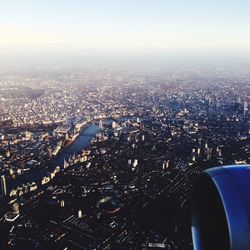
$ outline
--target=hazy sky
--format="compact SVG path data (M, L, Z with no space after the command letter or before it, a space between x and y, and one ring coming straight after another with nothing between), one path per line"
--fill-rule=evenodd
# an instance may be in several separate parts
M201 52L211 52L250 53L250 0L0 0L0 54L13 54L21 52L43 53L47 52L62 53L75 53L87 51L92 52L122 51L153 52Z

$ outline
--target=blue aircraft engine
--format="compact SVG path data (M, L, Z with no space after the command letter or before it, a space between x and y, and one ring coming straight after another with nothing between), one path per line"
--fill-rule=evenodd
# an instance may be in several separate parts
M246 166L237 165L239 166L227 166L208 169L201 174L197 179L194 186L192 210L192 235L194 247L195 250L250 250L250 165Z

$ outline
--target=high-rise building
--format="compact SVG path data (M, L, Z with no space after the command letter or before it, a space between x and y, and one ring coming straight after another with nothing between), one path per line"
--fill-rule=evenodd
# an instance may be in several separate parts
M4 196L8 195L7 194L6 180L4 175L2 175L1 178L1 194Z
M78 213L78 218L82 218L83 217L82 210L79 210Z
M47 150L47 155L49 160L52 156L52 150L50 146Z
M65 203L64 200L61 200L60 202L60 206L61 208L65 207Z
M116 122L114 120L112 123L112 129L115 129L116 127Z
M197 154L200 155L201 151L201 149L199 147L197 150Z
M6 157L9 158L11 154L10 155L10 150L7 150L6 153Z
M145 139L145 135L142 135L141 139L142 141L143 143Z
M245 116L248 110L248 103L246 102L244 102L243 107L244 116Z
M11 209L13 214L19 214L20 213L19 208L19 204L17 202L13 202L11 205Z
M99 122L99 129L103 129L103 124L101 119Z
M133 166L134 167L136 167L138 164L138 159L134 159Z

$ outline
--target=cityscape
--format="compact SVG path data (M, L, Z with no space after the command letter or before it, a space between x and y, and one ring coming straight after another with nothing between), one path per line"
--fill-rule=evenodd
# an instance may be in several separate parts
M36 0L0 1L0 245L0 250L240 250L250 250L250 40L250 0L211 0L207 1L187 0Z
M182 249L193 249L190 226L190 203L194 179L205 169L217 166L237 164L248 164L250 160L249 93L249 74L242 72L235 74L221 70L211 72L201 69L173 72L160 69L149 72L122 70L112 71L85 72L53 71L31 74L19 73L13 77L6 74L2 75L0 83L1 103L0 137L1 201L0 219L1 241L6 249Z

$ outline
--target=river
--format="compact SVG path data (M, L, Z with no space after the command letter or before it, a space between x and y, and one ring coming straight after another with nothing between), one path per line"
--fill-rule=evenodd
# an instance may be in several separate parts
M59 152L57 156L55 157L49 162L47 167L43 168L35 169L17 178L16 180L10 181L7 183L7 187L9 191L12 189L25 183L36 181L35 182L40 185L41 177L46 176L47 172L54 170L56 166L60 166L62 168L64 164L64 158L67 162L75 153L76 155L79 153L84 149L88 147L91 141L99 131L99 127L95 124L91 124L91 125L84 129L71 145Z

